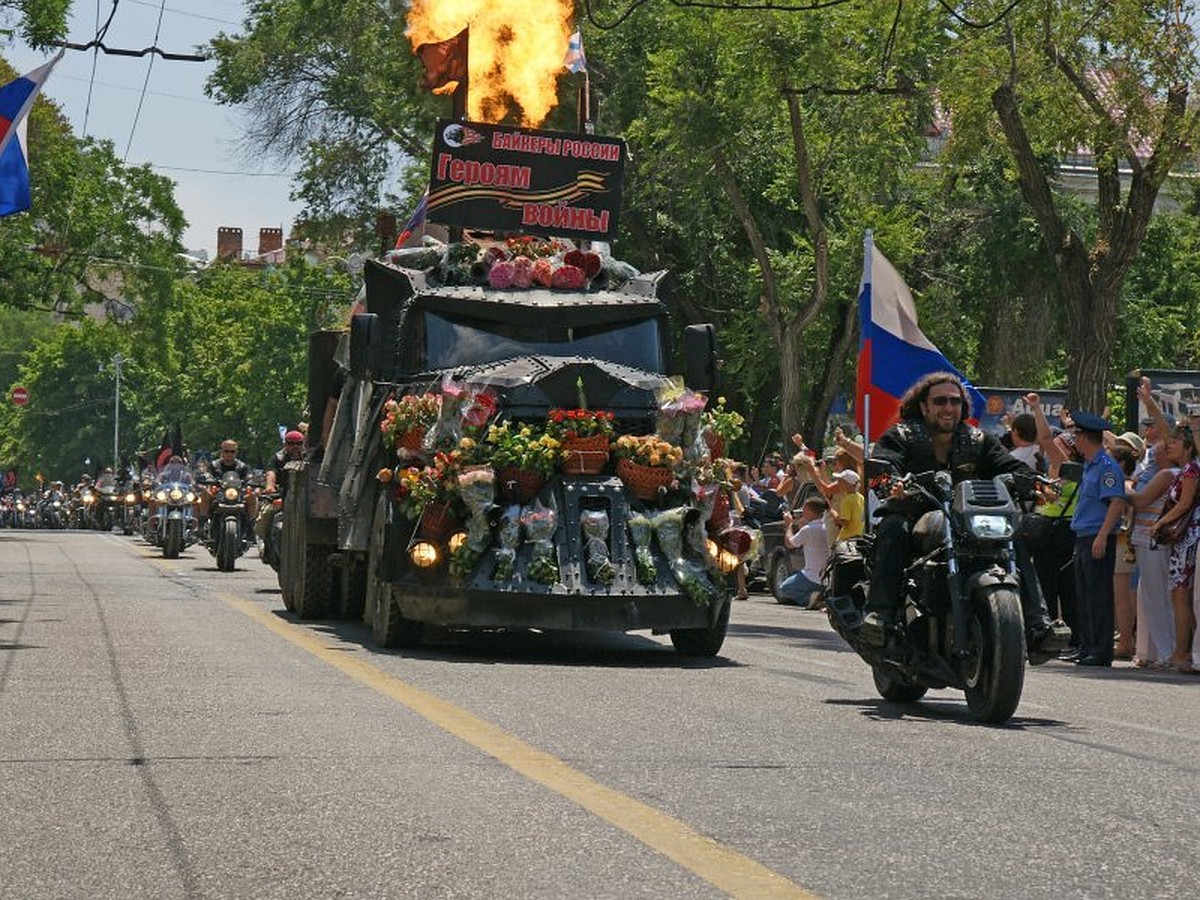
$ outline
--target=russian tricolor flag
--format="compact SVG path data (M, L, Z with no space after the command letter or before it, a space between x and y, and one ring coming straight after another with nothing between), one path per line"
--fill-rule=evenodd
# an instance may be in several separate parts
M23 144L25 123L28 113L40 90L64 52L60 51L54 58L28 74L18 78L0 88L0 217L29 209L31 204L27 161Z
M856 418L868 441L873 441L884 431L899 420L900 397L921 377L932 372L947 371L958 375L966 384L975 411L983 411L985 399L927 338L918 326L915 306L909 289L895 268L874 245L870 231L865 240L863 273L859 294L860 345L857 371ZM971 411L964 411L964 418L973 418Z

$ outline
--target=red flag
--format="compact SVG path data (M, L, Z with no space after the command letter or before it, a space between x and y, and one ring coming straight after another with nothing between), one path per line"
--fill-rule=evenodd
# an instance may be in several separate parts
M427 90L434 91L453 82L464 83L467 79L468 29L464 28L458 35L442 42L421 44L415 50L425 69L425 75L422 81L422 87Z

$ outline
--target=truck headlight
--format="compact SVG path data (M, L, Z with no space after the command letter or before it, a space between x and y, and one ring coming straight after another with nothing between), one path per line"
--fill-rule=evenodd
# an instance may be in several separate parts
M449 550L451 554L457 553L459 549L465 542L467 538L466 532L459 531L451 535L448 542Z
M1012 537L1014 533L1014 524L1012 519L1007 515L974 514L968 518L968 528L974 536L981 539L1007 539Z
M426 541L420 541L412 546L409 552L412 563L419 568L426 569L436 566L440 558L440 553L436 545Z

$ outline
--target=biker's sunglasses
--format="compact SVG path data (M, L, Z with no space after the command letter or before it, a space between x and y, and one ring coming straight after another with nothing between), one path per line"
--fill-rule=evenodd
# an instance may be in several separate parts
M929 402L935 406L961 406L963 401L961 396L940 396L929 398Z

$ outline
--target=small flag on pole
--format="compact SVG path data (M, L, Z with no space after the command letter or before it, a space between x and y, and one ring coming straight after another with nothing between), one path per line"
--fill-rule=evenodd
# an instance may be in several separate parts
M414 232L424 224L426 218L428 202L428 188L420 200L416 208L404 226L396 241L395 248L400 248L407 242Z
M575 74L587 71L587 63L583 48L581 31L577 29L570 37L563 66Z
M864 266L859 295L860 342L857 370L857 420L868 441L872 441L898 421L901 397L921 376L941 371L951 372L964 380L977 416L985 408L985 399L927 338L918 326L915 306L909 289L895 268L874 245L869 231L865 239ZM865 399L869 396L870 423L864 421ZM971 411L966 409L963 418L972 418Z

